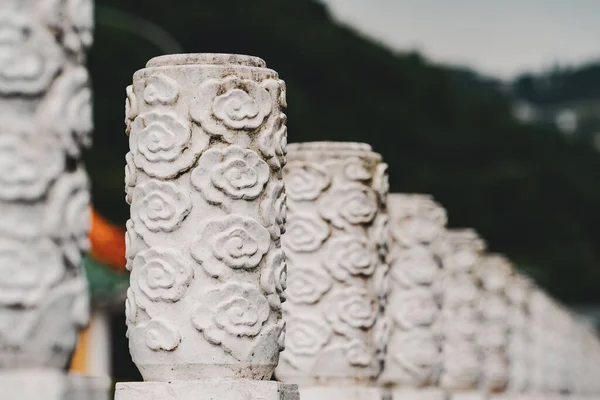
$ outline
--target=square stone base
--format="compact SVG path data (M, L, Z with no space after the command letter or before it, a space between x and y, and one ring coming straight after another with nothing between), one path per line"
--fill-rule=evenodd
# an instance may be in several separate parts
M0 372L0 399L15 400L109 400L111 380L107 377L91 377L80 375L70 375L58 370L41 370L8 370Z
M394 388L390 389L391 395L391 400L446 400L446 394L441 390L433 388L406 389L401 388Z
M298 389L296 385L289 385L274 381L212 380L207 381L145 382L116 383L115 400L232 400L299 400Z
M389 390L376 387L371 387L349 386L345 387L331 386L302 386L300 389L300 396L302 400L388 400L391 398Z

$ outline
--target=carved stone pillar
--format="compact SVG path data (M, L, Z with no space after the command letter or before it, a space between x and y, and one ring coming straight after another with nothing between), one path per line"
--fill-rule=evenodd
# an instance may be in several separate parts
M87 284L80 267L83 252L88 249L87 233L90 225L88 180L81 163L81 151L90 145L92 128L91 95L87 70L83 65L86 51L92 40L93 6L91 0L5 0L0 7L0 374L0 397L14 399L63 399L69 386L66 371L76 344L77 333L88 321L88 303Z
M512 278L513 268L509 261L504 256L493 254L488 254L481 259L476 268L476 274L481 287L479 303L479 311L481 320L477 335L477 340L482 358L481 381L479 386L485 393L492 394L504 392L507 386L510 373L508 359L508 327L509 303L506 292Z
M386 312L391 328L387 349L384 370L378 381L385 387L390 387L393 400L415 399L430 400L444 399L445 393L434 386L440 359L439 339L432 328L439 315L439 305L434 292L434 284L441 276L440 266L430 246L443 235L447 218L445 210L429 196L414 194L390 194L388 198L390 248L389 253L390 277L389 300Z
M370 399L382 398L382 391L376 387L375 380L382 368L386 324L383 315L386 292L384 281L388 269L386 264L387 218L386 202L388 187L387 166L368 144L318 142L290 145L289 162L284 171L288 200L287 232L282 239L289 266L287 292L288 301L283 305L288 327L287 343L275 375L281 380L299 384L302 397L309 399L328 399L337 398Z
M131 205L131 218L127 224L127 256L131 279L126 308L130 353L146 382L117 384L116 399L129 400L160 398L187 400L202 398L271 400L297 397L297 388L270 381L284 343L285 325L281 313L281 304L285 299L286 261L280 243L285 224L285 192L282 177L287 142L286 117L281 110L286 106L284 81L259 58L239 55L213 54L189 54L158 57L150 60L145 68L135 73L132 86L127 89L126 118L130 147L126 160L126 199Z
M451 399L477 399L484 398L484 394L479 391L480 373L482 364L476 336L479 328L479 316L477 304L480 297L480 292L474 272L481 258L482 253L485 249L485 244L472 229L448 230L433 246L434 252L440 259L442 264L443 276L438 286L442 306L438 325L438 329L442 337L442 358L438 384L442 388L449 393Z

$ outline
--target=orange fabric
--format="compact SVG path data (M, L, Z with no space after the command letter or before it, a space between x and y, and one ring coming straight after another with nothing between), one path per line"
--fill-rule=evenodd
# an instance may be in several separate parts
M87 350L88 346L89 324L85 329L79 332L76 350L71 362L70 371L79 373L83 374L87 373L87 364L88 354Z
M91 256L97 261L119 272L124 272L126 263L125 248L125 230L122 228L111 223L101 216L92 207L91 212L92 225L89 236L91 244Z

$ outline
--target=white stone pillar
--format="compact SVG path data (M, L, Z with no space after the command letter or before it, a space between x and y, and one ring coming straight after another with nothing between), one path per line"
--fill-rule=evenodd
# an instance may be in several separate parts
M122 383L117 385L116 400L132 400L153 398L185 400L215 398L226 400L253 399L297 399L297 388L270 381L284 343L285 327L281 312L286 276L285 256L280 245L280 236L285 226L285 194L282 175L287 139L284 84L262 59L248 56L220 54L185 54L159 57L150 60L145 68L134 74L132 87L127 88L127 128L130 143L126 171L126 193L131 206L131 218L127 224L127 255L131 278L126 307L130 352L145 381L141 383Z
M510 374L508 359L508 328L509 302L506 294L506 290L511 280L513 271L512 265L504 256L496 254L486 254L479 262L476 269L476 273L481 289L479 302L479 311L481 320L476 338L482 358L481 381L479 386L485 393L492 394L502 393L506 390Z
M91 143L92 113L88 74L84 65L86 51L92 41L93 5L91 0L5 0L0 9L0 385L2 399L63 399L69 389L69 382L75 378L67 378L66 371L76 344L77 332L87 323L89 311L87 285L80 266L83 252L89 248L87 235L90 224L88 180L81 163L81 151Z
M433 327L439 316L439 306L434 290L434 284L441 276L440 266L430 246L443 235L447 219L446 211L429 196L416 194L389 194L388 201L390 246L388 259L390 267L389 286L389 300L386 312L391 328L387 349L384 370L379 379L381 385L390 389L394 400L414 399L431 400L444 399L445 395L441 389L434 386L440 359L439 337L435 334Z
M388 188L387 165L382 163L380 155L371 151L369 144L317 142L290 145L289 162L284 171L288 200L287 228L283 243L288 259L289 272L284 311L288 325L287 343L275 375L282 381L299 384L302 397L306 399L380 399L385 395L374 383L382 368L386 324L383 315L386 292L385 286L387 242L387 218L386 201Z
M480 375L482 364L476 337L479 327L478 303L480 292L474 272L485 249L485 244L473 230L467 229L460 230L449 230L433 245L434 253L441 259L443 276L439 283L439 292L442 304L438 327L442 337L442 357L438 385L446 391L451 399L481 399L486 397L479 389Z

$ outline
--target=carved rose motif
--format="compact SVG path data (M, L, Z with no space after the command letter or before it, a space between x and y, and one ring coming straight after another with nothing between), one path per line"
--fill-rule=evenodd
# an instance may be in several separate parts
M262 193L270 175L269 166L253 150L247 150L235 145L231 145L223 149L213 148L206 151L200 158L197 167L191 172L191 181L194 187L201 192L204 197L209 203L217 205L222 203L229 199L240 200L238 199L251 200L255 199Z
M512 272L512 267L509 261L504 257L500 255L492 255L494 254L483 257L480 261L476 269L478 278L483 287L486 291L495 292L504 291L510 283Z
M345 353L351 365L362 367L366 367L370 365L372 361L373 357L372 353L368 347L365 343L356 339L352 339L345 347Z
M179 96L179 86L176 81L169 77L161 74L151 76L146 80L144 92L143 94L145 102L150 105L155 105L159 104L168 105L174 104L177 100Z
M395 240L401 244L410 245L414 244L415 242L425 244L431 243L443 233L447 220L446 211L430 198L418 195L394 195L393 199L390 203L390 212L393 216L393 225L392 234Z
M63 20L63 40L65 47L75 53L79 53L90 47L93 41L93 29L94 17L93 2L90 0L67 0L65 7L65 13L67 18Z
M129 135L132 127L132 123L139 113L137 98L133 91L133 86L129 85L126 89L126 94L127 94L125 106L125 116L126 134Z
M431 285L440 271L439 266L432 253L426 247L411 247L397 251L392 257L391 274L396 281L404 286L409 287L415 285Z
M324 263L325 268L337 279L345 282L352 276L362 275L363 276L369 276L373 274L378 260L378 254L376 248L370 241L363 237L353 236L348 235L332 238L328 243Z
M382 202L385 202L389 191L389 187L388 166L386 163L381 163L377 165L375 173L373 178L373 182L372 186Z
M33 200L41 197L51 183L60 173L64 168L65 163L64 156L59 150L42 139L34 138L31 134L24 132L6 132L0 135L0 169L2 173L0 177L0 199L12 201L20 199L27 200Z
M241 215L232 214L224 217L205 220L200 228L198 236L191 243L191 253L194 259L199 262L207 273L214 277L220 276L226 267L234 269L255 269L269 249L271 242L269 232L255 220Z
M177 302L182 298L193 278L194 274L192 266L186 261L178 250L168 247L158 246L139 252L133 261L132 277L131 281L136 282L143 294L153 301Z
M82 149L89 148L92 142L93 117L92 104L92 95L89 85L89 79L87 69L81 65L71 69L67 69L56 81L49 92L45 102L41 107L39 119L45 123L49 121L55 121L51 129L59 138L68 155L79 158Z
M463 272L472 271L481 256L481 252L485 249L485 244L473 230L460 230L453 231L449 230L433 244L434 252L441 258L443 267L446 270L454 272Z
M191 199L189 195L181 190L178 185L172 182L164 182L156 180L150 180L139 184L133 189L133 198L132 217L138 226L142 224L152 232L171 232L177 229L191 210Z
M419 288L414 288L409 290L403 290L395 292L391 295L390 305L391 315L396 324L406 330L417 327L424 327L429 326L434 322L439 310L437 305L431 293L425 289Z
M283 244L292 251L299 252L311 252L317 250L330 234L329 226L320 218L307 213L296 213L287 220L286 234L283 239Z
M195 163L198 154L204 150L208 143L208 137L201 135L191 136L191 131L187 122L179 119L176 113L169 111L152 111L137 116L133 122L129 138L130 147L136 165L143 170L150 176L164 179L174 177L179 173L187 170Z
M148 322L145 329L146 331L145 337L146 345L151 349L156 351L160 350L171 351L177 347L181 341L181 337L176 327L167 321L158 318L154 318Z
M263 325L269 317L270 309L267 299L251 284L229 282L205 293L201 301L197 305L192 317L192 322L195 328L202 332L206 340L213 344L222 346L225 351L232 352L236 342L242 337L256 337L261 331Z
M291 161L284 169L284 179L286 183L286 190L290 198L297 201L314 200L330 185L330 178L326 171L313 164L297 161Z
M41 24L34 22L27 16L21 13L16 13L7 9L3 9L0 19L0 93L7 94L18 94L35 95L47 89L63 63L64 57L60 48L49 31Z
M347 162L344 168L344 172L347 178L351 180L360 181L365 181L371 178L371 174L369 170L365 167L364 163L360 158L356 157L351 157Z
M266 227L269 231L273 240L278 240L286 231L287 205L287 201L285 187L282 180L278 180L267 185L266 195L260 203L260 212Z
M5 305L29 307L37 304L46 296L49 289L61 280L65 272L60 251L50 239L43 239L33 242L25 242L4 238L0 238L0 288L0 303Z
M127 289L127 296L125 304L125 308L126 324L128 328L129 333L129 328L135 327L137 320L138 305L136 304L135 295L131 287ZM126 336L128 337L128 332Z
M377 316L378 305L376 300L370 296L368 292L364 289L356 287L349 287L344 289L332 298L327 311L326 316L335 331L350 338L356 336L362 329L372 327Z
M125 189L126 195L125 200L130 206L133 198L133 189L137 181L137 170L133 160L133 156L131 152L126 153L125 180Z
M265 87L270 81L265 81L262 85L254 81L233 77L229 77L223 80L208 79L202 83L190 107L190 115L208 134L216 136L223 136L226 141L232 143L239 131L253 131L260 127L272 111L273 101L269 92Z
M288 282L286 290L286 295L292 303L307 304L313 304L320 300L323 295L331 288L332 284L330 276L322 271L320 268L314 268L294 266L288 270Z
M133 220L129 219L126 223L125 243L126 245L126 269L131 272L132 262L137 254L141 251L147 248L147 246L143 240L138 234L134 226Z
M392 360L402 367L413 379L417 379L417 383L422 383L430 377L433 367L439 362L440 354L438 347L434 338L427 332L399 332L391 337L388 347L389 359Z
M266 264L261 274L260 283L262 290L267 294L267 298L274 310L281 310L281 303L285 301L286 297L284 292L286 288L287 272L287 266L284 252L280 249L276 249L267 254Z
M320 205L320 212L324 219L330 221L332 225L338 228L343 228L349 224L366 224L371 222L374 218L377 212L377 200L374 192L366 186L356 183L330 190L328 194L323 200Z
M83 255L90 247L88 236L91 226L89 185L87 176L83 170L79 169L71 173L62 175L54 185L48 197L48 207L46 223L46 231L62 241L62 245L65 256L73 266L79 266Z
M285 114L282 114L276 119L274 128L266 130L261 134L258 140L260 150L271 166L275 168L282 168L285 164L286 160L285 157L287 153L287 129L286 125L287 118Z
M304 356L312 356L318 353L325 345L329 340L331 336L331 329L317 318L313 318L297 316L288 319L287 324L289 329L286 338L286 352L282 354L287 360L292 359L291 355ZM294 365L293 361L289 362Z

